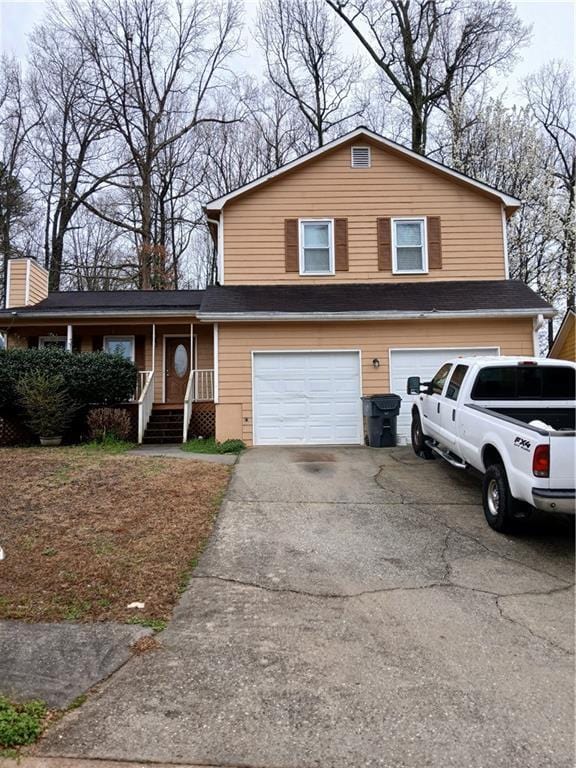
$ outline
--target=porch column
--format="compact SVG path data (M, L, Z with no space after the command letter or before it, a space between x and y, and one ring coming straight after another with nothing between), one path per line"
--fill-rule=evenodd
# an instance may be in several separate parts
M189 376L195 376L195 370L196 366L195 361L194 338L194 325L192 321L190 324L190 371ZM196 398L196 381L194 381L193 386L192 394L192 398L195 402Z
M66 350L66 351L71 352L72 352L73 346L73 329L71 324L68 324L67 327Z
M155 353L156 341L156 325L152 323L152 364L151 369L154 374L155 370L155 357L156 351Z

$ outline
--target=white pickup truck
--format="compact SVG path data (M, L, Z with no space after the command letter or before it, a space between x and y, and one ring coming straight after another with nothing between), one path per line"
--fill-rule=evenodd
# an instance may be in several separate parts
M408 379L407 393L418 396L413 406L411 435L413 450L422 458L432 458L437 454L458 468L472 468L483 474L483 502L486 519L492 528L501 532L511 530L530 515L534 507L548 512L573 514L575 507L576 468L575 395L576 364L560 360L495 356L455 358L446 362L430 382L422 383L417 375Z

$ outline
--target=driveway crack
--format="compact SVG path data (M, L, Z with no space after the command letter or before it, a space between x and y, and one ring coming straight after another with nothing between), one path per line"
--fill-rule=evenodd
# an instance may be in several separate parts
M547 637L536 632L523 622L507 614L500 601L507 598L528 595L547 595L568 590L572 585L566 587L558 588L544 592L539 592L533 591L495 596L495 604L501 618L510 623L525 630L534 638L544 642L564 654L571 657L575 654L573 651L568 650L555 641Z
M430 589L436 587L449 587L456 586L444 581L436 581L425 584L410 586L387 587L365 590L353 593L317 592L299 589L284 587L273 587L245 580L206 574L207 575L198 574L193 577L193 580L201 579L226 583L247 588L257 589L272 593L287 594L323 599L352 599L368 595L375 595L383 593L402 591L413 591Z

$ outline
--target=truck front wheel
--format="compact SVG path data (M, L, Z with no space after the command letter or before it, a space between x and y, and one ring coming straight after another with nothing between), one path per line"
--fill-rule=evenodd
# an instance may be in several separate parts
M425 439L422 429L421 420L418 412L413 412L411 428L411 441L414 452L422 458L429 459L434 458L433 453L427 445Z
M483 478L483 506L486 519L491 528L502 533L511 531L530 516L531 510L528 505L515 499L511 494L505 470L501 464L493 464L487 468Z

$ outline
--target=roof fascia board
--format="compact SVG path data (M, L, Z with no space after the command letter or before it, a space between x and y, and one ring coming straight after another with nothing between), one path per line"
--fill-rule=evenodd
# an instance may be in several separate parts
M463 183L474 187L500 200L506 208L518 208L523 201L512 196L508 195L463 174L391 141L365 128L358 128L353 131L303 156L296 159L256 180L252 181L240 188L205 204L205 210L220 211L228 201L240 196L261 185L343 144L360 136L364 136L385 147L431 168L436 171L452 177Z
M20 319L43 319L90 318L112 318L116 317L121 318L164 317L187 316L195 317L197 314L197 309L189 309L183 308L172 310L80 310L76 309L62 310L52 310L36 311L22 308L22 311L15 310L4 311L0 311L0 318L4 318L13 320Z
M214 322L295 321L352 321L375 320L461 319L470 318L511 318L532 317L540 315L547 317L554 317L555 309L529 308L527 309L508 309L453 311L434 311L430 312L414 311L319 312L255 312L237 313L199 312L197 316L199 320Z

